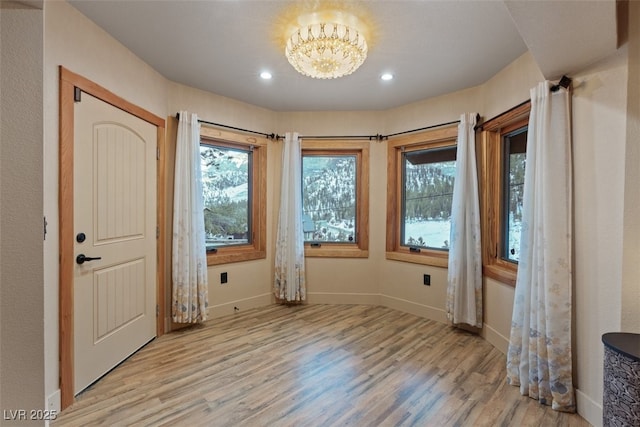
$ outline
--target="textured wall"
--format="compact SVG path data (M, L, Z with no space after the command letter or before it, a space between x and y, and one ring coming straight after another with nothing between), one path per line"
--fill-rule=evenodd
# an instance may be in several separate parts
M2 340L0 346L0 409L8 411L25 410L27 421L20 425L39 424L43 422L29 422L29 410L42 410L45 404L44 386L43 263L43 192L42 188L43 154L42 30L43 10L2 2L0 17L0 101L0 152L0 235L0 269L1 273L0 302L0 324Z
M625 184L624 235L623 249L624 253L623 264L621 331L640 333L640 261L640 197L640 144L640 90L640 25L631 25L640 21L640 2L629 2L629 40L628 45L629 59L627 98L627 120Z
M624 47L616 54L574 76L573 116L574 224L574 296L575 318L574 328L575 384L578 389L578 409L589 422L599 425L602 419L602 396L603 348L601 337L602 333L619 331L620 325L622 267L623 217L624 205L627 83L627 56Z

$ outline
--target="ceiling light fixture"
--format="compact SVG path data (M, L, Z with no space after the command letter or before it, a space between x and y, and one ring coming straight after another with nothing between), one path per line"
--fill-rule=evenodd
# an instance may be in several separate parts
M337 78L351 74L361 66L367 57L368 48L365 34L366 30L357 17L343 11L332 11L324 14L315 13L304 16L298 20L301 24L290 35L286 43L285 56L293 67L302 74L313 78L324 79Z
M394 78L393 74L389 73L384 73L380 76L381 80L386 81L392 80Z
M272 78L272 74L271 73L267 71L264 71L260 73L260 77L265 80L268 80Z

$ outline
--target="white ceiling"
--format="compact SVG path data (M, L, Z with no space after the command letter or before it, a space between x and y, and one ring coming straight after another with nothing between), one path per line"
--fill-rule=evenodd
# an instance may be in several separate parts
M552 79L576 70L615 51L617 42L615 0L583 1L553 1L411 0L367 1L349 2L350 6L365 14L373 33L367 60L353 75L333 80L316 80L298 74L284 57L279 29L293 8L314 3L271 0L186 1L182 0L70 0L71 4L118 40L169 80L277 111L362 110L383 110L481 84L529 49L546 77ZM392 72L396 77L385 83L378 78L384 72ZM274 78L267 81L258 78L262 70L269 70Z

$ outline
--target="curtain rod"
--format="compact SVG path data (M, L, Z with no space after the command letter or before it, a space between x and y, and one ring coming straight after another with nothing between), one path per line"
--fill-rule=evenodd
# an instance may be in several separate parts
M386 135L377 134L369 136L365 135L341 136L301 136L298 138L305 139L303 138L312 139L366 139L380 141L396 136L420 131L451 125L461 123L457 120L449 122L432 125L416 129L409 130ZM478 113L477 120L479 120L480 116ZM279 138L283 138L281 135Z
M554 92L558 91L560 87L566 89L571 85L572 81L573 80L565 75L563 75L559 81L558 84L554 85L549 89L553 92Z
M435 128L440 127L456 124L458 124L461 122L458 120L454 121L453 121L424 127L405 131L395 133L383 136L384 139L388 139L390 137L416 132Z
M276 134L272 133L270 134L241 128L222 124L217 123L198 119L198 122L204 124L231 129L243 132L255 134L263 136L269 139L276 139L281 138ZM176 113L176 118L179 119L180 115L179 113Z
M435 128L440 127L447 126L460 123L460 120L455 120L457 121L454 121L438 124L420 128L401 132L396 133L383 136L384 139L388 139L390 137L421 131ZM480 114L476 114L476 122L478 122L481 118Z
M504 112L501 113L495 116L490 119L483 121L483 123L477 124L474 130L482 130L484 125L501 116L527 104L531 102L530 98L513 107ZM572 79L564 75L563 75L558 84L550 86L550 91L553 92L559 91L560 87L567 89L572 83Z
M378 134L374 135L344 135L340 136L326 135L319 136L309 135L299 135L299 139L363 139L381 141L384 137L383 135ZM276 139L284 139L284 136L276 135Z
M459 124L460 120L447 122L428 126L400 132L384 135L379 134L373 135L344 135L338 136L320 135L302 135L298 137L301 139L362 139L381 141L392 137L450 125ZM217 123L198 119L199 123L226 128L249 133L260 135L273 140L284 139L284 136L273 133L269 134L241 128ZM483 125L504 114L530 102L530 99L523 102L498 115L475 126L474 130L482 129ZM566 88L571 84L571 79L564 75L558 84L551 87L551 90L555 92L561 87ZM476 118L477 123L480 120L481 116L477 113ZM176 113L176 118L179 119L179 113Z

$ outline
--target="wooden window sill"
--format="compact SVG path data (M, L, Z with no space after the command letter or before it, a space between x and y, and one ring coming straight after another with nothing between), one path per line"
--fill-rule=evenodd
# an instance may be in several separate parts
M419 264L448 268L448 253L438 254L435 255L423 253L412 253L408 251L396 251L392 252L386 252L386 259Z
M257 250L252 247L246 247L242 248L233 248L233 250L229 250L229 248L222 248L215 252L207 252L207 265L209 266L230 263L241 262L266 258L266 251L262 250Z
M515 287L517 274L517 267L505 266L501 266L494 264L490 265L483 265L483 275L487 277L491 278L505 284Z
M357 245L347 245L325 244L319 247L313 247L309 244L305 244L305 257L315 257L338 258L368 258L369 254L368 250L359 248Z

